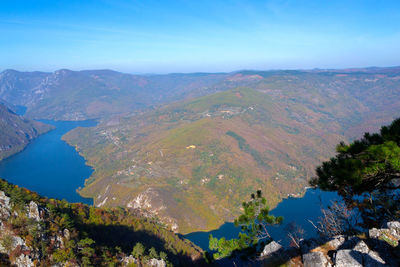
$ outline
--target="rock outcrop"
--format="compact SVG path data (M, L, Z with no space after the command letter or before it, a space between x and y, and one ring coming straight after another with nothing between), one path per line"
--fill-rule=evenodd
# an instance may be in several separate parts
M143 266L138 259L134 258L131 254L130 256L127 256L121 259L121 261L120 261L122 266ZM151 258L153 259L149 259L145 265L145 266L160 267L166 267L166 263L163 259L159 259Z
M127 208L139 210L143 216L148 217L156 217L164 224L169 226L171 230L177 233L178 231L178 225L175 219L167 215L167 206L165 203L165 199L159 191L159 189L149 188L139 194L127 204Z
M152 258L154 259L150 259L148 263L150 266L159 267L165 267L166 265L165 261L162 259L156 259Z
M8 221L10 219L14 220L17 218L28 218L32 220L31 228L36 228L40 237L44 240L49 240L54 239L53 246L58 247L63 245L62 235L54 237L47 237L40 224L42 220L41 213L46 212L36 202L32 201L24 207L24 209L17 211L13 209L10 201L10 197L6 196L4 192L0 190L0 253L2 254L15 255L9 258L11 266L24 267L38 266L40 262L38 251L34 248L25 240L19 234L13 230Z
M347 236L341 235L330 238L326 238L302 240L299 248L287 247L283 247L278 243L274 241L265 246L257 262L261 266L273 266L286 263L286 266L323 267L363 267L400 266L400 248L399 244L400 238L400 222L396 221L392 221L387 223L384 228L378 229L374 228L369 230L366 235L354 236Z
M11 207L10 204L10 198L6 196L4 192L2 191L0 191L0 219L5 220L9 218L10 214Z
M43 198L35 193L20 187L9 184L5 181L0 179L0 266L32 267L37 266L71 267L86 266L148 266L163 267L172 265L185 266L200 266L204 263L201 249L195 246L166 229L166 227L157 221L149 219L122 209L106 210L89 206L81 203L71 204L65 201ZM138 242L142 245L143 250L136 259L131 255L127 254Z
M317 251L315 252L310 252L306 254L303 255L303 259L304 267L316 267L325 266L327 267L332 265L328 262L328 260L325 256L321 251Z
M39 221L41 220L39 212L38 204L33 201L32 200L29 204L28 211L28 218L35 219L33 220Z

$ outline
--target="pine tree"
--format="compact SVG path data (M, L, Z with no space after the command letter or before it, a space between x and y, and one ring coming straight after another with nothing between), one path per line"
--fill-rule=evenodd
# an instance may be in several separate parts
M138 242L138 244L137 242L133 248L132 253L132 254L134 258L138 259L143 256L144 252L145 252L145 248L142 243Z
M235 220L235 226L242 228L237 239L226 240L225 238L218 239L213 237L211 234L209 237L209 249L217 251L214 255L214 258L220 258L228 256L237 251L245 251L247 254L256 252L257 246L258 243L271 241L272 239L268 232L268 226L277 225L282 223L284 217L276 217L269 214L269 208L267 205L266 200L262 195L261 190L257 190L256 194L251 194L251 198L250 201L242 203L244 213Z
M317 177L313 178L309 184L317 186L323 190L336 191L343 197L349 208L358 207L362 213L365 224L378 224L386 219L399 216L399 206L398 208L399 195L396 190L400 188L400 119L396 119L390 126L385 126L381 128L380 133L372 134L366 133L362 139L355 141L348 145L342 142L337 147L337 155L321 165L316 170Z

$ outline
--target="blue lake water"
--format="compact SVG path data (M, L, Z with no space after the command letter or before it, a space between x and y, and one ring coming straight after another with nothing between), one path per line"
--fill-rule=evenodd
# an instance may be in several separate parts
M80 121L76 122L66 121L56 121L42 120L42 122L53 125L57 128L40 136L29 144L26 149L0 162L0 177L12 183L29 189L47 197L60 199L64 199L70 202L81 202L92 205L92 199L82 198L76 191L93 172L92 168L86 165L84 158L79 155L76 150L60 139L64 134L76 127L91 127L97 125L96 121ZM285 226L294 222L303 229L305 238L316 236L316 230L308 220L316 223L321 215L321 207L326 207L333 201L339 199L338 194L331 192L323 192L317 189L308 189L303 198L292 198L284 199L271 213L275 215L284 217L284 223L278 227L270 227L269 232L274 239L285 245L289 243L285 230ZM208 232L195 232L183 236L207 251L209 233L218 238L224 237L228 239L236 238L240 230L231 223L226 223L218 229Z
M321 214L321 207L325 208L335 200L340 200L340 198L335 192L325 192L318 189L308 189L303 198L288 198L279 203L277 207L269 212L276 216L283 216L284 218L283 224L278 227L276 226L269 228L269 232L273 239L284 245L289 245L290 241L284 227L291 223L295 222L297 226L301 227L304 231L303 238L308 238L316 236L317 232L314 226L308 221L310 220L316 224ZM208 251L208 238L210 234L218 238L224 237L227 239L237 238L240 231L240 229L235 227L233 223L225 223L218 229L208 232L196 232L185 235L184 237L188 239L203 249Z
M92 174L93 169L85 164L85 160L76 151L73 147L64 142L61 138L64 134L76 127L89 127L94 126L98 123L92 120L86 121L57 121L41 120L42 122L56 126L54 130L40 136L34 140L22 151L0 162L0 177L12 183L36 192L44 196L52 198L63 199L72 202L81 202L89 204L93 203L92 199L86 199L81 197L76 191L76 189L83 186L85 180Z

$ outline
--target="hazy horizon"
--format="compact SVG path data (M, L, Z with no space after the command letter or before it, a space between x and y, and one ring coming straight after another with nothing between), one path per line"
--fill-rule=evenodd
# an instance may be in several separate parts
M364 69L379 68L383 69L398 68L400 67L400 63L399 65L389 66L366 66L354 67L332 68L318 68L318 67L306 69L299 69L301 68L293 69L289 69L291 68L285 69L240 69L229 71L218 71L214 72L208 71L176 72L131 72L121 71L114 69L109 68L89 69L78 69L60 68L52 70L33 70L13 69L9 68L5 69L1 69L0 72L1 73L8 70L20 72L36 72L53 73L57 71L63 70L67 70L75 72L86 71L113 71L127 74L138 75L157 75L180 74L194 74L201 73L208 74L206 73L217 74L222 74L237 73L247 71L261 72L278 71L330 71L351 70Z
M111 69L128 73L181 73L204 72L229 72L245 69L320 69L354 68L370 66L399 66L400 56L397 46L400 42L400 3L396 1L332 1L328 2L312 1L250 1L234 0L219 2L210 0L198 2L179 0L165 2L149 1L56 1L5 1L0 12L0 68L7 69L52 71L64 68L77 70L88 69Z

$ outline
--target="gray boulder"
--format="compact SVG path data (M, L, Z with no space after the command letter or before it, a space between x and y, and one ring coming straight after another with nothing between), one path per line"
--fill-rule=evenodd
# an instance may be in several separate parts
M2 191L0 191L0 218L6 220L9 218L10 214L11 207L10 204L10 198L6 196L4 192Z
M387 228L390 229L394 229L400 231L400 222L396 221L392 221L387 223Z
M353 250L357 251L361 253L368 254L370 250L366 243L362 240L358 242L355 246Z
M263 257L268 257L280 250L282 249L282 246L278 243L274 241L271 242L265 246L260 256Z
M35 219L36 221L40 221L41 220L39 212L39 209L37 203L33 201L32 200L29 204L28 211L28 218Z
M149 264L150 266L159 267L165 267L166 265L165 261L163 259L157 260L159 259L153 259L155 258L149 260Z
M377 239L379 238L381 234L380 230L379 230L375 228L371 228L373 229L369 229L369 237L372 238Z
M400 239L400 222L396 221L392 221L387 223L387 228L388 228L391 235L397 239Z
M362 255L360 252L349 249L345 249L337 251L335 258L335 266L338 267L362 267Z
M331 265L325 256L322 252L318 251L319 252L310 252L306 254L303 255L303 261L304 267L330 267Z
M345 237L342 235L337 235L339 236L334 236L333 239L327 242L327 245L331 247L336 250L340 247L342 246L345 241Z

